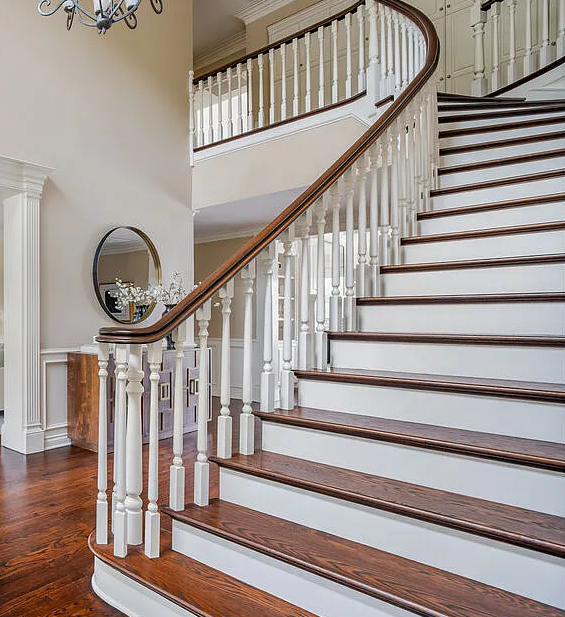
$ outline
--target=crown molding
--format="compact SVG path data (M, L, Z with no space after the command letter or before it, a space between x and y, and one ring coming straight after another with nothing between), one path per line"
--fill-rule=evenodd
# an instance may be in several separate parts
M42 193L45 181L54 169L25 161L2 156L0 156L0 189L7 190L16 193L27 193L39 198Z
M210 233L197 236L194 241L195 245L228 240L255 236L265 226L260 224L252 227L241 229L236 229L232 231L226 231L218 233Z
M262 18L279 9L291 3L294 0L255 0L250 6L246 7L235 14L235 16L243 21L247 25Z
M246 32L244 31L221 41L194 58L194 71L197 73L210 66L218 62L224 61L228 57L237 53L246 51Z

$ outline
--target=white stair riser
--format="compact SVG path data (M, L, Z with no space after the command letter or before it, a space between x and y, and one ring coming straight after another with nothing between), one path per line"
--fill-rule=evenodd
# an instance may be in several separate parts
M450 295L479 293L516 293L539 292L559 292L565 290L565 265L561 263L526 266L511 266L503 267L429 271L386 274L382 275L384 295L388 296L427 295Z
M517 128L510 130L498 130L497 126L493 126L493 130L474 134L474 133L463 135L447 137L440 137L440 148L445 148L455 146L474 144L535 135L541 133L561 131L565 129L565 121L561 120L548 124L523 128ZM446 129L440 128L440 133Z
M554 442L565 443L565 413L563 405L491 396L481 396L444 392L332 382L299 379L298 396L299 405L333 411L344 412L479 431Z
M506 208L483 212L442 217L435 219L419 221L417 235L427 235L501 227L549 222L565 221L565 202L560 202L527 206Z
M564 140L560 139L550 139L536 142L526 143L511 146L501 147L444 155L440 157L440 166L445 167L492 160L499 158L507 158L527 154L534 153L562 148Z
M565 516L565 474L541 470L506 463L394 444L363 438L263 421L262 426L262 450L275 453L407 482L561 516Z
M543 335L565 335L565 303L553 302L513 303L503 303L403 305L357 306L358 328L363 332L415 332L470 334Z
M439 127L440 131L492 126L494 130L501 125L506 125L513 124L517 122L524 122L554 117L563 113L565 110L552 110L542 113L535 113L524 115L519 115L505 116L497 118L483 118L475 120L461 120L450 122L440 122ZM463 118L466 115L472 115L467 112L463 112L459 115Z
M409 613L339 584L248 548L179 522L173 520L173 549L189 557L228 574L246 583L270 593L300 607L326 617L408 617Z
M332 340L330 347L331 366L343 368L400 371L485 378L536 381L550 383L565 383L565 349L485 345L421 343L390 343L336 340Z
M402 258L402 263L426 263L442 261L451 261L520 256L528 256L561 253L565 251L565 228L553 231L549 231L478 238L473 238L449 241L422 243L405 245L401 246Z
M481 169L472 171L464 171L439 175L439 188L444 188L498 179L498 178L513 177L524 175L565 168L565 157L555 157L528 162L491 167Z
M506 200L517 199L561 192L565 182L565 176L560 177L524 182L517 182L502 186L486 188L480 188L434 196L432 199L432 209L435 210L472 205L484 204Z
M228 470L222 469L220 475L220 494L222 499L305 525L446 570L554 605L565 606L565 590L562 585L565 568L563 561L491 540L402 516L388 513L356 504Z

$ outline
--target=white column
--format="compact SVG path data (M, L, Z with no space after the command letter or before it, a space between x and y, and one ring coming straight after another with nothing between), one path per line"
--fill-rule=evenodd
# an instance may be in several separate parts
M306 370L311 368L310 362L311 355L310 308L310 244L309 237L312 224L312 209L308 209L304 215L300 218L297 224L297 231L301 242L300 261L300 282L299 305L300 323L298 335L298 368L301 370Z
M357 9L358 31L358 39L359 43L358 56L358 76L357 93L361 92L366 88L365 59L365 20L364 5L360 5Z
M237 81L238 92L237 97L237 132L239 135L243 133L243 120L242 97L242 66L239 62L236 67Z
M217 140L219 141L223 139L224 131L223 132L222 101L223 96L222 89L222 73L217 73L216 79L218 94L218 110L217 133Z
M159 384L163 350L162 342L150 343L147 348L147 357L150 373L150 399L149 422L149 455L147 493L148 503L145 515L145 555L150 558L157 558L160 554L160 516L157 503L158 497L159 477Z
M232 96L232 70L230 66L227 70L227 84L228 88L227 95L227 100L228 104L227 111L227 136L228 138L232 137L234 133L233 128L233 119Z
M367 158L364 154L359 160L357 169L359 190L358 207L358 259L356 283L357 285L356 297L364 297L367 293L367 232L366 189L367 167Z
M332 103L337 103L339 96L338 67L338 53L337 42L338 24L337 20L333 20L331 26L332 57Z
M199 381L197 417L198 423L197 446L197 457L194 469L194 503L199 506L207 506L209 502L209 465L207 453L209 406L209 377L208 354L208 327L211 316L211 303L208 299L196 312L196 319L198 328L199 344Z
M525 0L526 8L525 39L524 62L524 76L526 76L535 71L535 67L534 56L532 52L532 0ZM493 90L495 89L493 85Z
M346 72L345 93L345 97L348 98L352 96L352 61L351 38L351 13L347 13L345 16L346 42Z
M127 553L127 526L128 520L125 503L126 495L126 392L129 346L121 344L116 344L114 352L116 371L115 409L114 420L116 426L114 446L114 452L116 504L114 515L113 531L114 535L114 555L118 557L125 557Z
M231 306L232 300L234 296L234 279L231 279L225 286L221 288L219 294L221 301L222 325L221 352L220 397L220 401L221 407L218 419L217 438L217 457L227 459L232 457L232 418L230 414L231 374L231 360L230 356L231 346L231 335L230 328Z
M250 57L247 61L247 106L248 110L247 117L247 131L253 130L254 126L253 99L253 81L252 77L253 73L253 61Z
M473 30L474 46L474 77L472 85L472 94L475 96L485 96L487 89L487 81L485 75L485 56L484 43L485 25L487 18L487 13L481 10L481 0L475 0L474 4L470 12L470 24Z
M255 427L252 409L253 392L252 388L253 382L252 378L253 372L253 346L252 334L253 322L252 303L254 283L256 274L255 260L242 270L241 275L244 286L243 292L244 298L243 356L242 399L243 404L240 419L239 453L246 455L254 454L254 431Z
M170 508L176 511L182 511L185 506L185 470L182 458L183 452L184 428L183 366L184 354L183 346L186 340L186 323L182 323L173 334L175 345L175 366L173 412L173 460L170 469L170 491L169 502ZM200 387L203 382L200 378Z
M261 375L261 410L269 412L274 410L274 398L275 378L273 368L273 286L274 269L276 261L276 248L273 242L265 251L265 256L263 260L265 280L264 319L263 352L263 367Z
M549 0L541 0L542 4L541 33L540 62L540 68L541 68L551 63L552 57L549 36L550 27L549 20L550 19L549 12ZM512 21L515 17L516 4L516 0L509 0L509 7L511 11L511 28L512 30Z
M292 307L293 285L292 275L294 255L294 231L292 225L285 234L283 245L284 249L283 264L284 279L283 294L283 345L280 393L280 409L290 410L294 408L294 375L292 369L292 343L293 339L292 326L292 320L293 312Z
M375 144L370 151L370 198L369 215L370 243L369 248L370 252L369 265L369 269L371 285L371 294L375 297L380 296L379 265L379 229L378 225L379 221L378 210L378 145Z
M311 33L307 32L304 37L305 53L305 112L307 113L311 111L312 102L311 101L312 97L311 96Z
M341 329L342 315L342 304L340 278L340 212L339 189L338 184L336 181L331 187L329 191L332 211L332 272L331 274L332 286L330 302L330 331L338 331Z
M325 82L324 59L324 27L320 26L317 31L319 47L319 81L318 104L319 109L323 108L325 104Z
M299 115L299 77L298 54L298 39L294 38L292 42L293 60L293 116L295 117Z
M189 110L189 157L190 167L194 166L194 150L196 146L195 137L195 114L196 112L195 107L194 84L194 70L189 70L188 88Z
M261 128L265 125L265 120L264 113L265 115L264 104L264 70L263 55L261 52L258 56L259 85L259 99L258 103L259 107L258 112L258 127Z
M558 59L565 56L565 0L557 0L557 29L556 52L556 58Z
M99 387L98 449L98 474L97 478L98 490L96 509L96 544L108 544L108 514L107 485L107 461L108 457L107 436L108 423L107 412L107 385L109 353L109 345L106 343L98 343Z
M315 357L316 363L316 368L320 370L326 368L327 362L327 334L325 328L325 317L326 313L325 308L325 246L326 204L323 197L320 197L315 206L315 210L317 222L317 262L316 285L317 290L316 307Z
M356 310L355 287L355 257L354 234L354 210L355 168L351 167L345 174L346 210L346 236L345 259L345 297L344 304L345 330L350 332L356 330Z
M287 82L286 67L286 44L282 43L280 47L281 65L281 95L280 120L287 120L287 90L286 86Z
M507 4L509 9L509 61L507 69L508 71L508 83L512 83L518 79L518 66L516 62L516 10L517 0L507 0ZM547 0L541 0L545 2ZM541 58L541 51L540 56Z
M497 90L501 87L501 83L499 67L500 61L499 62L500 39L500 13L501 15L500 3L493 4L490 9L492 18L492 61L491 84L491 91ZM527 2L531 2L531 0L526 0Z
M380 69L379 64L378 41L377 16L377 6L375 0L367 0L367 11L369 19L369 62L367 72L367 94L372 101L378 101L380 93Z

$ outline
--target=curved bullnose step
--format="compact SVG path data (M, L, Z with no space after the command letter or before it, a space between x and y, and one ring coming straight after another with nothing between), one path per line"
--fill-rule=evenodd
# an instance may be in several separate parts
M179 615L177 607L185 611L187 616L210 617L300 617L317 617L311 613L287 602L172 550L170 533L162 531L161 556L157 559L150 559L144 555L142 547L129 546L127 559L114 557L112 544L102 545L95 544L95 531L89 538L89 546L96 559L147 590L150 598L143 598L143 592L138 602L150 601L153 593L173 606L165 614L170 615ZM168 607L159 604L155 613L155 607L148 604L142 617L161 617ZM109 594L114 592L117 587L113 586L111 590L101 589L95 568L94 583L105 596L104 600L113 600ZM131 593L131 583L121 594L133 602L135 594ZM131 608L121 603L120 610ZM129 614L141 615L136 611Z
M277 410L273 412L254 411L254 415L264 421L386 442L421 448L467 455L560 472L565 472L565 448L563 444L453 428L384 418L303 407L297 407L291 411Z
M228 502L214 500L205 508L189 505L183 512L165 511L176 521L205 533L323 578L363 594L413 613L431 617L564 617L565 611L411 560L336 536Z
M209 458L221 467L313 492L403 516L489 538L561 558L565 558L565 520L561 517L409 483L264 451L250 456L236 455L230 459Z

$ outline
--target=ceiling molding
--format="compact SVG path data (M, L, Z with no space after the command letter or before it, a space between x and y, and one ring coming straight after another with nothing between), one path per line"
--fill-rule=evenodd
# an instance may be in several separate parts
M196 73L218 62L224 61L227 58L237 53L246 51L246 32L242 31L233 36L223 40L194 58L194 69Z
M263 229L264 225L260 225L242 229L235 229L232 231L227 231L216 233L204 233L201 235L195 237L194 242L196 244L201 244L242 238L255 236Z
M277 10L278 10L291 3L294 0L256 0L251 5L241 10L234 15L245 22L246 25L264 17Z

